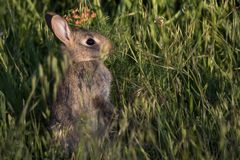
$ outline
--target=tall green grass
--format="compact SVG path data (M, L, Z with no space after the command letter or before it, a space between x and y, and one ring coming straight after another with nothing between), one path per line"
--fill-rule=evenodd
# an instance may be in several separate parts
M170 0L104 1L84 1L94 7L98 15L98 19L85 27L99 32L110 38L114 45L114 51L106 62L113 75L114 79L112 86L112 101L119 113L119 117L114 125L114 135L112 139L104 142L91 137L82 138L78 149L75 155L77 159L206 159L240 159L240 42L240 4L239 0L213 1L198 1L190 0L186 1ZM47 11L55 11L62 15L67 10L80 6L78 0L67 0L63 2L46 0L28 0L24 1L12 0L0 0L0 46L0 151L1 159L58 159L62 157L60 149L50 146L50 136L46 128L50 113L49 109L56 95L57 86L64 74L67 64L67 58L60 53L59 43L55 39L45 24L44 15Z

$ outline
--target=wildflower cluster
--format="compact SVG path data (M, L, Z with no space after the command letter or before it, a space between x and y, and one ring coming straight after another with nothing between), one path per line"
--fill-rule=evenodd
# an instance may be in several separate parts
M70 10L68 13L69 14L64 15L65 20L71 25L75 27L81 26L83 24L89 21L97 16L96 12L92 11L88 8L84 8L82 12L79 11L79 9Z

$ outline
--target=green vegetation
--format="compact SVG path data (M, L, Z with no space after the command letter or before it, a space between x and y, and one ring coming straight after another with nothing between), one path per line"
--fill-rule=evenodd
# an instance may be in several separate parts
M117 160L127 159L131 160L140 159L240 159L240 7L240 0L213 1L209 0L196 1L192 0L140 0L136 1L124 0L118 2L106 0L101 3L97 0L92 0L91 5L97 11L98 19L85 27L99 32L110 38L115 46L113 53L105 63L113 74L112 100L120 114L119 118L114 127L115 134L112 141L103 143L93 138L83 139L76 155L77 159L102 159ZM50 146L50 137L46 127L50 113L49 108L56 95L56 90L67 62L65 57L59 51L59 44L47 27L43 15L48 11L54 11L62 15L68 10L79 6L79 1L75 0L58 1L42 0L0 0L0 155L1 159L59 159L61 152L56 148Z

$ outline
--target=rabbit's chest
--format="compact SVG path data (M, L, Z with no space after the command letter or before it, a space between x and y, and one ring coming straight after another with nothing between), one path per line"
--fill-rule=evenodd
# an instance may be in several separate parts
M99 94L107 92L109 89L111 81L111 74L107 68L103 65L101 64L97 64L99 65L93 65L92 67L86 66L83 67L78 70L76 77L78 81L78 88L84 93L89 93L93 96L97 94Z
M85 114L89 112L90 115L95 113L94 108L94 99L97 97L102 97L107 99L109 95L111 79L111 74L105 66L99 65L91 67L87 66L77 66L77 68L70 68L66 76L67 79L65 81L68 85L67 84L68 88L67 92L69 93L68 96L69 106L71 106L74 115L78 116L81 112L85 113ZM92 116L95 117L97 116Z
M96 63L98 64L92 63L87 63L78 65L70 67L66 76L68 85L69 87L69 91L72 96L69 96L69 100L71 101L71 104L75 104L75 109L80 109L79 106L81 106L84 108L89 108L89 106L93 106L92 102L95 97L100 97L107 98L109 95L111 79L112 79L111 74L107 68L102 64Z

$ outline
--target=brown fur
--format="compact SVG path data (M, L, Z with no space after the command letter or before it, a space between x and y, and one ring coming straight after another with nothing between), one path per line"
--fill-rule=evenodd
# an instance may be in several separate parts
M108 54L111 48L111 44L109 40L98 33L90 32L86 30L74 30L70 29L65 20L58 15L49 12L46 16L46 20L48 25L59 40L63 42L62 50L69 55L72 62L68 68L65 77L59 87L57 94L57 98L51 109L51 114L50 127L52 131L54 140L60 143L64 148L72 150L77 144L81 138L80 136L81 130L87 131L93 136L103 136L113 113L113 106L110 101L109 98L110 87L112 78L111 74L101 60L102 57ZM85 44L89 37L93 39L97 43L89 46Z

